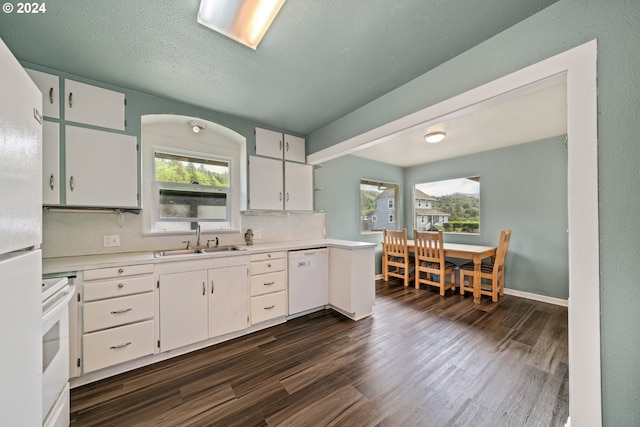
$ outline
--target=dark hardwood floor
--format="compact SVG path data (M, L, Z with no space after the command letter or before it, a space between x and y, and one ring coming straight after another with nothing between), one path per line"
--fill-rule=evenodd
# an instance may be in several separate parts
M435 290L406 288L399 283L378 281L374 316L356 323L330 310L314 313L272 328L72 390L71 395L71 425L166 426L475 426L562 426L568 417L567 308L509 296L501 297L497 304L484 296L480 305L474 307L472 295L440 297Z

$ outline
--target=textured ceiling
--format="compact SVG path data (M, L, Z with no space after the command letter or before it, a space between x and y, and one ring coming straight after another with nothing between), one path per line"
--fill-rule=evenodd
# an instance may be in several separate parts
M83 76L90 79L161 96L250 119L262 124L306 135L441 64L557 1L551 0L287 0L256 52L195 23L199 0L56 0L46 2L46 13L36 15L0 14L0 36L20 60Z

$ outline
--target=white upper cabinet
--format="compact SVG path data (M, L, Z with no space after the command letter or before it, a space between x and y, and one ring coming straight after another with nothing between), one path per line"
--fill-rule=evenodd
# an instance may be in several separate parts
M42 204L48 206L60 204L60 139L59 124L55 122L43 121L43 153L42 162L43 172L42 176L43 180L43 195Z
M255 128L256 146L256 153L257 155L281 159L283 158L283 135L282 133L259 128Z
M313 211L313 166L305 164L306 159L305 142L304 138L294 136L255 127L256 145L256 156L250 156L249 167L249 209L260 210Z
M71 206L100 207L138 207L137 176L137 139L133 136L95 130L66 125L66 148L65 152L66 166L66 205Z
M285 210L290 211L309 211L313 210L313 166L311 165L289 162L285 162Z
M249 165L249 205L250 209L270 210L283 210L283 161L255 156L250 156Z
M300 137L284 134L284 159L288 161L293 161L302 163L306 163L305 139Z
M58 76L30 69L25 69L25 70L42 93L43 99L43 116L58 119L60 118L60 103L59 80Z
M124 94L71 80L65 79L65 120L85 124L117 130L125 130L125 98Z
M259 128L255 128L256 146L256 155L304 163L306 162L305 139L300 137L284 134L283 133Z

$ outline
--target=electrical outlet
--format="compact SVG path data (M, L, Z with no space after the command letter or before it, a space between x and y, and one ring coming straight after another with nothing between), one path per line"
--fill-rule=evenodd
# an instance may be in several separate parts
M255 230L253 231L254 239L260 239L262 238L261 234L261 230Z
M103 238L103 243L104 247L115 247L120 246L120 240L119 235L104 235Z
M322 235L326 237L326 227L323 227L322 230Z

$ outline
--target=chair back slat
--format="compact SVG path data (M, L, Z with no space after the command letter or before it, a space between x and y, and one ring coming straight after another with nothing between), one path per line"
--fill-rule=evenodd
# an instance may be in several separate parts
M408 252L407 233L405 228L401 231L395 231L384 229L383 232L383 237L384 251L385 255L389 256L400 257L408 257Z
M510 241L512 230L503 230L501 232L498 246L495 260L494 265L494 272L497 268L499 270L503 269Z
M420 232L416 230L414 231L415 253L416 261L424 261L438 263L444 263L445 258L443 244L443 236L442 231L432 232Z

